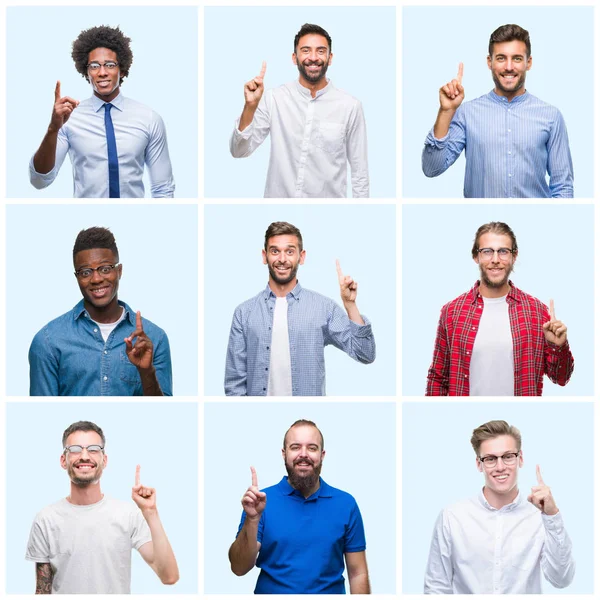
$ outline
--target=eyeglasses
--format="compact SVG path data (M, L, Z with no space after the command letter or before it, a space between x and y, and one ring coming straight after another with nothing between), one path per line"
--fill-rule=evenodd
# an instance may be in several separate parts
M75 271L75 276L82 280L88 279L92 277L93 273L96 271L101 275L106 276L110 274L113 270L120 266L120 263L112 265L102 265L96 268L83 268Z
M491 259L496 252L499 258L503 260L507 260L510 255L514 254L514 250L507 248L500 248L496 250L491 248L481 248L483 249L478 249L478 253L485 259Z
M497 465L498 459L501 459L504 465L511 466L515 464L520 453L520 452L514 452L506 453L502 456L488 455L483 457L479 457L480 462L487 468L493 468Z
M107 70L111 71L116 69L120 63L112 61L106 61L105 63L93 62L87 64L87 68L91 71L94 72L98 71L102 66Z
M75 445L64 447L64 451L68 451L71 454L82 454L83 450L87 450L88 454L92 455L101 453L105 447L98 445L91 445L87 446Z

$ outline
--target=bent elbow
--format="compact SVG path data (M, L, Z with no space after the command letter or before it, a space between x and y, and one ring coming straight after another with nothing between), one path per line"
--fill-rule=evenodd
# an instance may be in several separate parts
M240 577L245 575L252 569L246 569L242 568L238 565L233 565L235 564L231 563L231 570L236 576Z
M178 573L174 575L164 576L161 578L161 582L165 585L172 585L176 584L179 580L180 578Z

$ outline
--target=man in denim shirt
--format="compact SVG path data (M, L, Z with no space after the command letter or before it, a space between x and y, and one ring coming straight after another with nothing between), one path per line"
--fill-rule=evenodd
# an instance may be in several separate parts
M107 228L93 227L79 233L73 249L73 257L75 273L83 298L72 310L47 324L34 338L29 351L30 375L30 395L35 396L119 396L142 395L153 396L172 395L172 379L169 343L164 331L118 300L117 295L122 269L114 236Z
M225 378L225 395L232 396L325 396L325 370L324 347L331 344L342 350L355 360L365 364L372 363L375 358L375 342L370 323L359 311L356 304L357 284L350 276L344 275L338 261L337 270L344 311L332 300L299 285L296 274L305 257L301 233L295 226L285 222L273 222L266 231L262 262L268 266L269 279L266 289L237 307L234 313L227 352Z

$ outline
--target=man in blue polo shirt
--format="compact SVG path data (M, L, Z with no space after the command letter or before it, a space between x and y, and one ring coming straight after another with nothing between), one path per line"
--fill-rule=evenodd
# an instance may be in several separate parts
M357 503L351 495L328 485L319 477L325 453L322 434L314 422L302 419L294 423L285 434L282 452L287 474L278 484L259 491L256 470L251 466L252 482L242 499L243 512L237 536L229 551L230 568L238 576L247 574L255 565L261 569L255 589L255 594L344 594L345 590L343 573L345 559L351 594L369 594L370 590L365 551L366 545L362 519Z

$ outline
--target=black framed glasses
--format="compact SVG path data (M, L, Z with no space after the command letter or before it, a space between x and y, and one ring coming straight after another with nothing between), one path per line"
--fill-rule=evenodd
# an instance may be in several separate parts
M510 256L514 254L514 250L509 248L501 248L497 249L487 248L478 249L478 253L485 259L491 259L496 252L499 258L503 260L507 260Z
M520 452L512 452L506 453L500 456L491 455L487 455L482 457L478 457L480 462L487 468L493 468L497 465L498 459L501 459L504 465L511 466L515 464L520 453Z
M96 271L101 275L106 276L110 274L113 270L120 266L121 262L113 265L102 265L96 268L86 268L78 269L75 273L76 277L82 280L88 279L92 277L93 273Z
M113 61L107 61L103 63L95 62L87 63L87 67L90 71L95 72L99 71L100 68L103 67L107 70L111 71L116 69L120 63Z
M73 445L65 447L63 451L67 451L71 454L82 454L83 450L87 450L88 454L97 454L101 453L104 449L104 447L96 444L92 445L86 446L77 445Z

